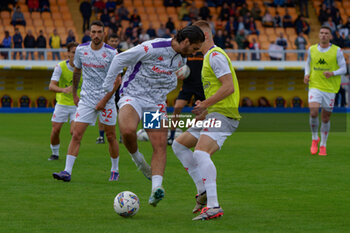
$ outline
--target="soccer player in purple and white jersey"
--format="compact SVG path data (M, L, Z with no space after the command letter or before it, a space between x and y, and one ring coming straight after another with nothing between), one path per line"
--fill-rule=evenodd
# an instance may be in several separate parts
M152 192L148 203L154 206L164 197L164 190L162 186L163 177L166 161L167 133L167 129L146 129L153 148L151 167L146 162L143 155L139 152L136 133L137 127L145 111L157 112L155 114L166 115L166 100L167 94L177 86L177 78L184 78L182 77L177 77L175 72L186 63L186 57L199 50L205 38L203 33L199 27L195 26L187 26L178 32L174 39L156 39L148 41L115 56L103 85L105 91L110 92L113 88L113 84L117 75L122 72L123 67L128 67L128 70L123 77L123 81L120 88L119 115L118 121L124 144L131 155L133 160L147 178L152 179Z
M65 170L58 173L52 173L55 179L66 181L70 181L73 166L79 151L81 141L85 131L89 125L94 125L98 115L100 121L103 123L109 145L109 151L112 164L110 181L114 181L118 180L119 174L118 170L119 156L119 147L116 138L115 127L116 123L117 113L113 95L120 83L120 77L112 84L111 90L107 93L102 90L102 85L106 77L106 75L112 60L117 53L116 50L103 42L104 34L104 24L100 21L92 21L90 28L90 34L92 41L78 46L76 50L74 62L75 68L73 74L73 95L74 103L78 106L75 118L75 126L73 130L73 134L67 153ZM81 71L83 74L83 82L80 94L80 100L77 94L77 89L81 75Z

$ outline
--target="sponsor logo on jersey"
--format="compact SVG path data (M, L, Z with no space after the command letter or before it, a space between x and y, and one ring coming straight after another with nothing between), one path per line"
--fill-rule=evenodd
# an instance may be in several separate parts
M145 46L143 46L146 53L148 52L149 48L150 47L143 45Z
M154 67L153 65L152 70L156 72L156 73L163 74L171 75L172 73L172 71L170 71L162 70L155 66Z
M216 52L213 52L212 54L212 58L213 57L217 55L220 55Z
M320 58L318 62L315 64L318 64L323 65L328 64L324 59Z
M158 59L159 61L163 61L164 60L162 56L159 56Z

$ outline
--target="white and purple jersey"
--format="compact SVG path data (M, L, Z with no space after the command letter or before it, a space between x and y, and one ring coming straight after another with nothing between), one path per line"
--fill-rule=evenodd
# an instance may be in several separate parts
M162 103L166 101L167 94L177 87L177 77L175 73L178 69L186 63L186 59L184 58L172 48L171 43L172 39L155 39L153 40L147 41L115 56L103 85L103 89L109 92L113 89L113 84L118 74L121 73L124 67L129 67L125 75L124 74L120 90L120 96L130 96L139 98L152 103Z
M82 69L83 82L80 94L80 99L79 103L92 107L95 107L101 99L105 96L106 92L102 89L102 85L105 79L110 66L111 62L116 54L118 54L117 50L108 45L104 43L101 49L97 50L93 50L91 47L91 42L90 42L79 45L76 49L74 60L74 64L77 69ZM107 105L111 104L115 104L114 96L108 101Z

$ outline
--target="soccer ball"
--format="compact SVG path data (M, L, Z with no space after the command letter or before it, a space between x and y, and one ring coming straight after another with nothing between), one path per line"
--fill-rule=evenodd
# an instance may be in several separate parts
M187 78L190 74L191 70L190 70L189 66L185 65L181 67L175 72L175 73L177 77L183 79Z
M129 191L123 191L116 195L115 199L114 200L114 209L116 213L123 217L129 217L133 216L139 211L140 205L139 203L139 199L136 194L133 193Z

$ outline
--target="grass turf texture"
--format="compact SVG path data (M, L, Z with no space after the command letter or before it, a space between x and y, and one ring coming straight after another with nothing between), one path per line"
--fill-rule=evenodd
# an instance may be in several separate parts
M309 154L311 136L309 132L277 133L257 132L237 132L228 139L221 151L212 156L217 168L219 201L225 212L221 219L203 222L194 222L190 220L195 216L191 212L194 205L195 188L192 181L168 146L168 159L164 183L166 195L156 208L147 204L152 185L136 168L122 144L120 148L120 181L109 183L110 161L108 154L108 146L94 144L99 130L95 127L89 127L83 139L79 157L76 161L70 183L53 180L52 173L64 170L65 155L70 138L67 124L61 133L60 161L47 161L51 154L49 142L51 126L49 114L0 114L0 195L0 232L196 232L350 232L350 163L349 126L346 132L330 133L327 147L329 156L323 157ZM113 200L116 194L129 189L140 197L141 210L133 218L122 218L113 211ZM150 162L151 150L150 142L140 142L140 150Z

